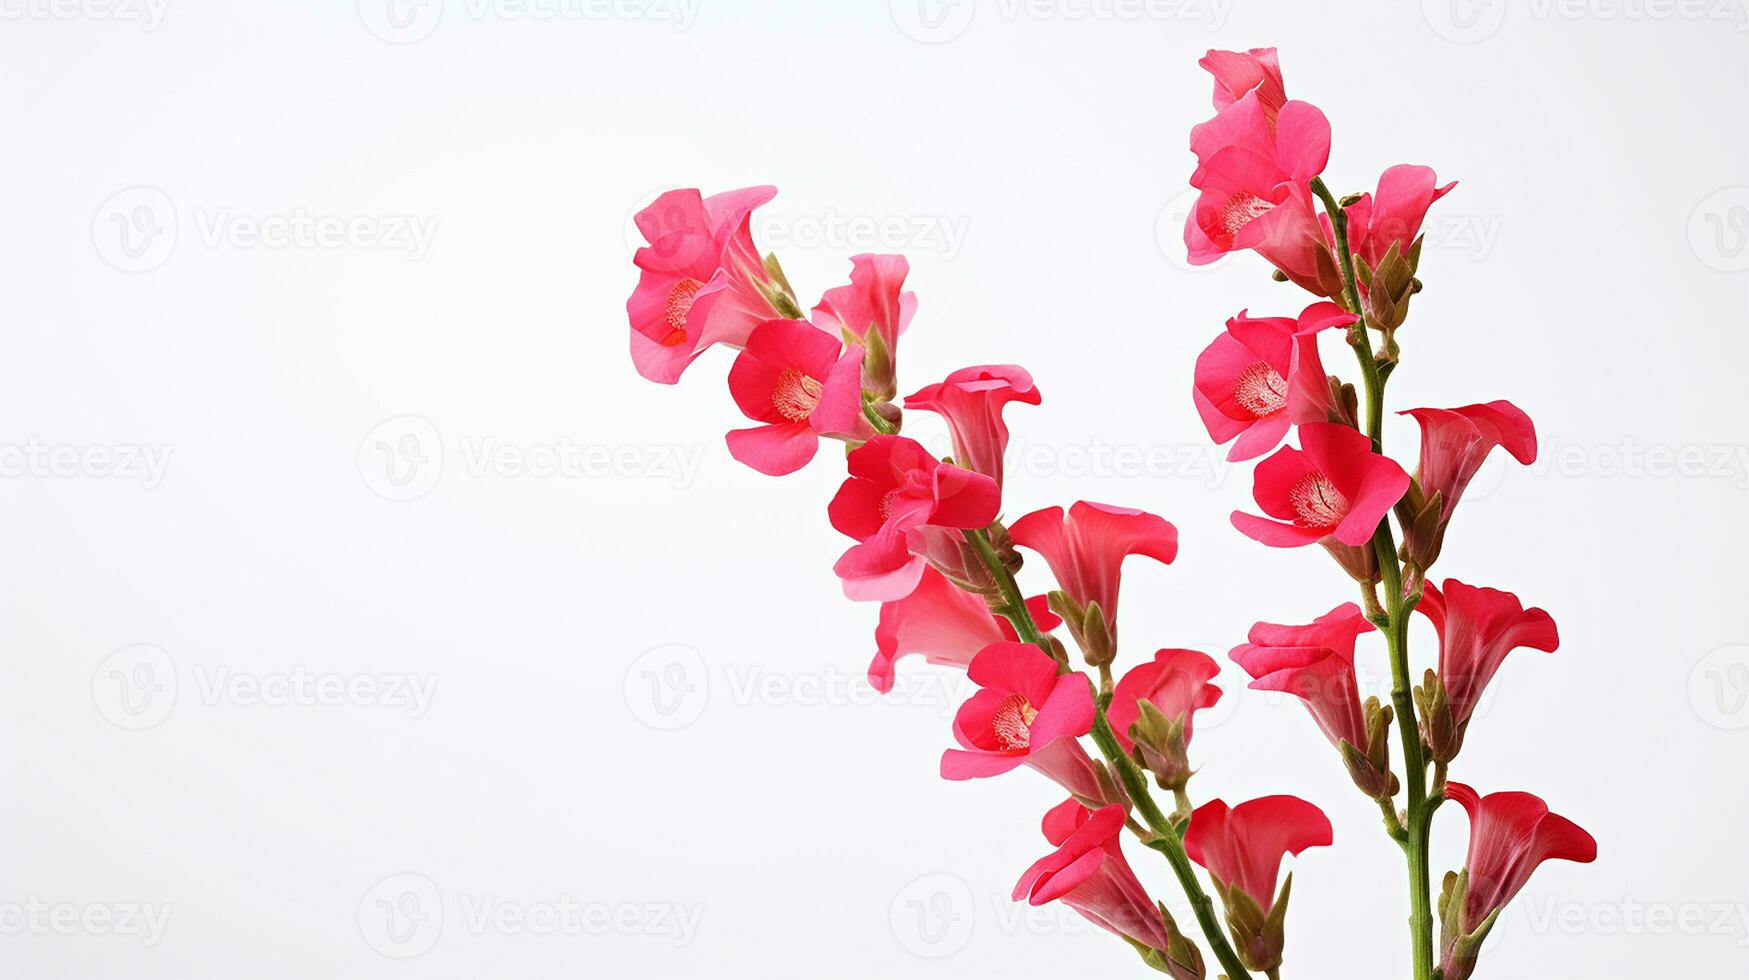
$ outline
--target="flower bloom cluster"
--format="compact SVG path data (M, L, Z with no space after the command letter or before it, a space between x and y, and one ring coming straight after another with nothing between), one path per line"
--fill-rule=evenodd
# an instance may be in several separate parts
M647 379L672 384L712 346L735 351L726 376L730 399L752 425L726 431L731 456L765 475L790 475L816 459L823 439L841 444L846 476L823 516L850 541L832 568L847 599L879 604L869 684L890 691L904 657L964 670L977 689L957 711L938 765L944 779L967 782L1029 769L1055 784L1061 801L1040 819L1049 852L1024 871L1013 890L1017 902L1062 902L1128 943L1148 966L1182 980L1205 977L1205 945L1228 978L1280 975L1292 874L1281 876L1283 859L1333 842L1331 822L1315 804L1287 795L1192 804L1190 751L1197 713L1219 702L1221 665L1203 652L1166 646L1119 672L1119 601L1126 558L1172 564L1179 534L1169 521L1140 509L1079 500L1006 519L1007 409L1043 402L1031 373L1010 363L960 367L900 399L899 347L919 309L902 255L856 255L844 282L804 309L775 255L761 257L751 235L751 215L776 193L761 186L706 197L694 189L666 192L635 219L648 244L635 255L640 280L627 303L633 363ZM1320 545L1359 588L1360 596L1300 625L1258 622L1230 655L1255 689L1294 695L1410 858L1417 980L1435 975L1426 848L1433 811L1450 799L1470 813L1471 843L1464 868L1447 876L1440 902L1439 976L1467 980L1489 928L1542 860L1592 860L1592 838L1528 793L1481 794L1445 777L1468 736L1484 691L1514 648L1557 649L1551 617L1498 589L1427 580L1465 489L1495 447L1524 464L1535 460L1537 436L1527 415L1507 401L1405 411L1421 428L1420 456L1412 472L1383 453L1380 426L1385 383L1402 361L1398 335L1420 283L1420 226L1430 207L1452 189L1424 166L1393 166L1374 191L1336 201L1322 185L1333 134L1320 109L1288 98L1275 50L1211 51L1201 64L1214 78L1214 117L1190 132L1197 200L1184 230L1193 263L1249 249L1310 296L1298 312L1276 317L1237 312L1194 363L1190 394L1210 437L1236 461L1255 460L1256 509L1232 514L1238 532L1272 549ZM1150 893L1123 850L1126 833L1169 860L1198 920L1193 935ZM1440 636L1437 663L1411 691L1406 625L1419 610ZM1387 699L1363 691L1356 663L1362 638L1383 639L1394 682ZM1361 371L1361 389L1327 372L1321 341L1352 347ZM920 413L937 417L953 453L940 459L905 433ZM1029 599L1016 575L1040 558L1051 584ZM1202 866L1225 914L1220 920L1192 865ZM1401 769L1392 764L1392 729L1400 739Z

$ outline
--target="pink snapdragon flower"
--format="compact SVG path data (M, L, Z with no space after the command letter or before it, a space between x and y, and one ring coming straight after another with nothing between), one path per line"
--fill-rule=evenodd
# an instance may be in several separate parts
M1169 565L1175 559L1178 545L1177 529L1164 519L1142 511L1083 501L1073 505L1066 514L1061 507L1046 508L1021 517L1009 529L1013 541L1044 556L1061 589L1082 613L1096 603L1103 619L1104 634L1114 649L1117 637L1116 620L1122 562L1128 555L1141 555ZM1070 616L1069 625L1077 640L1084 641L1087 627Z
M1210 49L1198 64L1214 77L1213 105L1218 110L1225 109L1254 91L1270 123L1287 100L1276 48L1252 48L1243 52Z
M1054 846L1061 846L1075 831L1079 829L1092 817L1094 812L1081 804L1073 798L1069 798L1047 811L1041 821L1041 830L1048 842Z
M728 374L728 389L745 416L764 425L729 432L726 439L732 457L767 475L784 475L802 468L816 453L820 436L861 443L874 434L861 409L861 347L846 347L838 338L804 321L768 320L753 331Z
M1125 824L1125 808L1113 805L1095 811L1061 843L1056 851L1032 865L1019 880L1012 895L1015 901L1025 900L1037 907L1058 899L1095 924L1165 958L1172 946L1169 930L1155 901L1149 896L1122 854L1120 840Z
M649 380L672 384L704 350L717 343L740 347L757 325L779 315L759 286L770 281L751 238L751 213L776 195L774 187L753 187L703 198L695 188L665 192L633 218L648 243L633 256L641 277L627 303L632 357L639 373Z
M1443 591L1426 582L1418 609L1432 621L1440 640L1438 675L1450 716L1432 719L1425 734L1435 760L1449 762L1461 748L1468 725L1488 683L1512 650L1522 647L1553 653L1559 646L1558 628L1550 615L1540 608L1525 609L1517 596L1505 591L1475 587L1447 578Z
M1183 724L1185 743L1189 742L1193 733L1193 713L1218 703L1223 692L1210 681L1219 674L1219 665L1205 653L1189 649L1160 649L1151 661L1133 667L1118 680L1108 711L1108 719L1120 745L1127 752L1134 747L1129 731L1141 711L1141 702L1146 701L1168 719Z
M1356 639L1375 629L1356 604L1346 603L1306 625L1255 624L1249 632L1248 642L1233 649L1229 656L1252 677L1249 689L1287 693L1300 698L1324 735L1340 752L1355 783L1371 798L1388 796L1394 787L1388 764L1388 731L1369 731L1367 711L1362 707L1354 666Z
M1244 311L1227 322L1227 332L1220 335L1197 358L1193 394L1199 413L1211 437L1219 445L1237 438L1229 454L1229 461L1250 460L1276 447L1292 424L1328 422L1338 413L1317 348L1317 336L1323 329L1351 326L1359 318L1328 301L1310 304L1297 318L1252 318Z
M1587 863L1596 860L1597 848L1594 837L1567 818L1554 814L1541 798L1525 792L1501 792L1482 797L1471 787L1453 781L1444 788L1446 797L1461 804L1469 816L1471 828L1464 874L1464 895L1451 897L1455 904L1461 897L1461 908L1446 908L1442 940L1442 971L1447 980L1467 980L1473 970L1484 934L1478 934L1492 914L1503 908L1518 894L1540 864L1551 859Z
M903 598L882 603L876 634L877 652L868 670L869 684L884 694L893 687L896 661L908 655L923 655L929 663L965 668L979 651L997 642L1019 640L1008 621L992 613L984 597L960 589L934 568L925 568L915 589ZM1048 609L1044 596L1027 599L1026 607L1040 630L1048 632L1061 623Z
M908 535L926 526L959 529L984 528L994 521L1000 508L1000 491L990 477L938 461L916 441L901 436L877 435L848 455L849 476L828 507L831 526L860 542L846 551L835 566L848 599L889 601L904 598L917 586L925 566L923 558L911 551Z
M1227 907L1240 957L1250 969L1273 973L1280 965L1284 941L1281 921L1270 917L1278 896L1276 889L1281 861L1288 854L1298 854L1310 847L1332 844L1332 824L1317 806L1293 796L1279 795L1252 800L1231 808L1218 798L1195 809L1183 840L1188 856L1211 873ZM1233 914L1248 903L1256 913ZM1256 923L1255 929L1241 931L1238 923Z
M1413 417L1421 428L1420 455L1415 477L1421 500L1430 502L1436 493L1442 498L1441 511L1427 527L1416 521L1406 522L1409 553L1424 570L1440 555L1446 530L1463 493L1495 447L1502 447L1523 466L1535 462L1538 451L1534 424L1528 416L1506 399L1451 409L1419 408L1399 413Z
M1371 441L1364 435L1342 424L1314 423L1300 426L1301 450L1285 446L1255 468L1254 499L1273 520L1235 511L1231 521L1240 532L1270 547L1297 547L1332 538L1344 545L1359 546L1369 541L1379 523L1409 488L1409 476L1393 461L1373 451Z
M1397 165L1389 168L1381 175L1376 194L1362 194L1358 200L1345 209L1348 221L1348 235L1351 251L1374 270L1394 243L1400 254L1407 256L1420 231L1429 207L1456 187L1456 181L1438 187L1434 169L1417 165Z
M1039 405L1041 397L1029 373L1016 365L998 365L965 368L952 373L942 382L922 389L906 398L905 407L933 412L942 416L949 428L954 448L954 458L960 465L991 477L1001 485L1009 433L1002 416L1004 407L1010 402Z
M1083 802L1102 806L1108 794L1098 768L1078 739L1091 731L1096 711L1088 678L1078 673L1059 674L1057 661L1032 644L1005 641L990 645L972 659L967 676L982 688L961 706L954 720L954 736L963 748L945 750L939 767L942 778L957 781L1001 775L1024 764L1045 775Z
M870 393L883 400L896 396L896 355L900 336L908 327L916 311L916 294L902 290L909 271L908 260L901 255L862 254L852 257L851 284L827 290L812 312L812 321L827 331L846 336L870 351L863 363L865 386Z

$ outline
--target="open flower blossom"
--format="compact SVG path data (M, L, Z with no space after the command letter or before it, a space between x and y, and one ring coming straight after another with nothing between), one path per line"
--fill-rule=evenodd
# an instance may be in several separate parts
M1354 666L1356 640L1360 635L1375 630L1357 605L1348 602L1306 625L1255 624L1249 632L1248 642L1232 649L1230 656L1252 677L1249 689L1287 693L1301 699L1324 735L1341 754L1353 780L1368 796L1376 799L1391 796L1396 787L1388 765L1389 716L1377 702L1362 706Z
M1129 866L1121 850L1120 838L1125 826L1125 808L1113 804L1095 811L1059 845L1056 851L1033 864L1018 881L1012 899L1038 906L1059 900L1095 924L1165 956L1172 945L1168 929L1158 907Z
M753 331L729 372L728 383L732 397L745 416L763 425L729 432L726 440L732 457L767 475L784 475L798 470L813 458L822 435L861 443L874 434L861 408L861 347L846 348L840 339L804 321L768 320Z
M1292 424L1329 422L1337 411L1317 347L1318 333L1332 327L1348 327L1359 318L1328 301L1311 304L1296 318L1252 318L1244 311L1228 321L1226 332L1218 336L1197 358L1193 393L1196 406L1211 438L1219 445L1238 438L1229 453L1229 461L1249 460L1276 448Z
M1424 734L1436 760L1449 762L1461 748L1468 724L1488 684L1512 649L1524 647L1552 653L1560 646L1557 628L1551 616L1540 608L1525 609L1517 595L1496 589L1475 587L1447 578L1442 591L1427 582L1418 609L1432 621L1440 640L1437 680L1441 695L1437 702L1423 706Z
M868 670L869 684L884 694L893 688L896 660L909 655L923 655L930 664L966 667L977 653L994 643L1019 640L1010 623L993 613L985 599L958 587L933 568L925 568L915 589L903 598L882 603L876 634L877 652ZM1060 622L1047 608L1044 596L1028 599L1026 606L1040 630L1054 629Z
M929 411L941 415L948 425L954 449L954 458L960 465L991 477L1001 484L1009 432L1002 416L1004 406L1013 401L1031 405L1040 405L1041 396L1028 372L1018 366L997 365L965 368L949 374L943 382L923 388L905 399L905 408Z
M1061 846L1069 837L1092 817L1093 812L1072 797L1048 810L1041 821L1041 830L1048 842L1054 846Z
M851 339L868 350L863 363L865 386L870 393L881 399L890 399L896 395L896 355L900 336L908 327L916 311L917 299L914 293L902 291L909 269L908 260L902 255L861 254L852 257L851 284L826 290L820 303L813 308L811 319L822 328Z
M1295 796L1279 795L1255 799L1231 808L1217 798L1194 810L1183 841L1189 858L1209 871L1228 909L1228 921L1239 941L1239 954L1249 968L1270 973L1279 967L1284 943L1280 916L1270 916L1278 899L1286 901L1287 889L1277 896L1277 880L1282 860L1287 854L1298 854L1311 847L1331 845L1334 833L1327 817L1317 806Z
M1096 605L1101 619L1105 661L1115 654L1117 605L1123 560L1130 555L1141 555L1169 565L1175 559L1178 545L1178 530L1163 518L1138 510L1082 501L1071 506L1066 514L1059 506L1032 512L1014 522L1009 531L1014 543L1042 554L1061 588L1075 608L1064 618L1093 663L1099 662L1090 646L1102 645L1093 636L1092 623L1082 618Z
M1411 555L1424 570L1436 560L1442 548L1444 534L1462 494L1495 447L1503 447L1517 462L1528 466L1537 459L1537 441L1533 421L1509 401L1499 400L1452 409L1418 408L1399 413L1413 417L1421 428L1421 446L1415 478L1423 506L1430 506L1436 493L1441 501L1440 511L1421 520L1410 520L1406 534Z
M1590 864L1597 856L1596 839L1572 821L1553 813L1541 798L1526 792L1499 792L1483 797L1466 784L1451 782L1445 788L1446 797L1462 805L1472 824L1464 872L1459 882L1447 882L1448 893L1441 901L1443 914L1442 968L1448 980L1466 980L1473 969L1483 935L1477 935L1492 914L1506 906L1521 890L1540 864L1551 859Z
M1456 187L1456 181L1438 187L1434 169L1424 166L1403 164L1390 167L1380 177L1376 194L1365 193L1345 209L1350 246L1356 257L1375 270L1394 243L1400 254L1407 255L1417 238L1430 206Z
M1164 649L1157 651L1152 661L1131 668L1118 680L1106 714L1120 747L1127 753L1139 751L1143 763L1167 788L1182 788L1191 774L1186 749L1194 735L1193 713L1218 703L1223 692L1210 681L1219 674L1219 665L1205 653L1188 649Z
M774 187L753 187L703 198L696 189L666 191L633 218L648 244L637 251L633 259L640 272L639 281L627 303L632 357L638 372L649 380L671 384L678 380L688 365L713 344L742 346L756 326L779 315L760 287L769 280L751 237L751 213L777 194Z
M990 645L972 659L967 676L981 687L957 710L953 731L962 748L945 750L939 767L943 778L956 781L996 776L1025 764L1053 780L1079 800L1096 806L1113 801L1097 766L1078 739L1091 731L1096 711L1088 678L1078 673L1059 674L1057 662L1033 644L1006 641Z
M1370 540L1379 523L1409 488L1409 476L1392 460L1375 452L1368 437L1346 426L1333 423L1312 423L1299 426L1301 450L1285 446L1255 468L1254 500L1273 520L1235 511L1231 521L1240 532L1270 547L1294 547L1317 543L1331 536L1344 545L1361 546Z
M1287 100L1280 68L1277 49L1268 46L1242 52L1218 50L1211 50L1197 63L1214 77L1213 104L1217 110L1225 109L1246 95L1255 92L1270 124Z
M991 477L937 461L922 445L906 437L885 435L872 438L847 456L849 475L827 510L833 527L858 541L834 565L848 599L889 601L904 598L916 587L925 567L924 559L910 550L908 534L925 526L959 529L983 528L995 520L1000 506L1000 491Z

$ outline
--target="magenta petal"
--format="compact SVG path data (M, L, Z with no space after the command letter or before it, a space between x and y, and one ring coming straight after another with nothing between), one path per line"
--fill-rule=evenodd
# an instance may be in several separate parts
M764 474L778 476L795 472L805 466L816 454L818 446L818 436L806 422L775 424L730 431L726 437L729 450L733 458Z

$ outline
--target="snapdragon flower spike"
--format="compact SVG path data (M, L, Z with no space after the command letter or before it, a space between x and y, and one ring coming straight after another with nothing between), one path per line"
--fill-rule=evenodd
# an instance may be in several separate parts
M1417 238L1430 206L1457 186L1456 180L1439 187L1434 169L1424 166L1403 164L1390 167L1380 177L1376 194L1362 194L1357 201L1346 208L1348 237L1352 253L1370 268L1377 269L1393 244L1400 254L1407 256Z
M1253 499L1275 521L1242 512L1233 512L1232 523L1240 532L1270 547L1299 547L1332 538L1343 545L1362 546L1370 540L1379 523L1409 488L1409 476L1393 461L1373 451L1369 437L1339 423L1316 423L1299 426L1301 449L1284 447L1256 467Z
M845 552L835 566L848 599L890 601L907 597L918 584L925 566L923 558L911 552L908 534L926 526L959 529L983 528L995 520L1000 506L1000 491L990 477L937 461L922 445L906 437L885 435L872 438L847 456L849 475L828 507L832 527L860 542Z
M1020 879L1013 892L1013 899L1038 906L1059 900L1095 924L1165 958L1173 944L1158 904L1149 896L1122 854L1120 840L1125 824L1125 808L1114 805L1098 809L1060 843L1056 851L1033 864Z
M1536 462L1538 450L1533 420L1509 401L1498 400L1454 409L1417 408L1399 413L1413 417L1421 428L1420 456L1415 476L1418 498L1411 501L1413 513L1405 515L1406 542L1411 560L1425 571L1441 553L1445 531L1467 486L1496 447L1502 447L1523 466ZM1437 494L1441 506L1435 511L1431 505Z
M1347 603L1305 625L1254 624L1245 643L1233 649L1229 656L1253 678L1249 689L1287 693L1300 698L1324 735L1341 754L1353 780L1370 798L1381 799L1394 795L1396 786L1388 765L1390 711L1375 701L1362 707L1354 667L1355 647L1358 636L1375 630L1356 604Z
M862 347L846 347L840 339L804 321L768 320L753 331L729 372L728 383L732 397L745 415L762 426L728 432L727 441L731 456L762 473L781 476L799 470L814 457L821 436L861 443L874 434L861 409L861 377Z
M905 408L929 411L941 415L949 427L956 462L965 467L992 477L999 485L1003 482L1004 458L1010 434L1001 414L1009 401L1038 406L1042 399L1029 373L1014 364L964 368L949 374L943 382L922 389L906 398Z
M1208 682L1219 674L1219 664L1201 651L1185 649L1164 649L1157 651L1152 661L1133 667L1118 680L1107 712L1108 720L1124 753L1137 753L1145 767L1152 771L1164 788L1181 789L1192 775L1186 752L1194 733L1193 713L1216 704L1223 694L1220 688Z
M640 374L650 380L672 385L703 351L718 343L740 347L757 325L779 315L760 287L769 279L751 238L751 212L775 196L777 189L762 185L703 198L695 188L665 192L633 218L648 244L635 253L634 262L640 270L639 282L627 302L632 360Z
M1253 318L1243 311L1227 322L1227 331L1217 337L1197 358L1193 394L1198 411L1214 443L1221 444L1237 439L1229 453L1229 461L1249 460L1276 448L1292 424L1323 423L1339 416L1317 348L1318 333L1332 327L1347 327L1359 319L1331 302L1318 302L1307 307L1298 318Z
M1033 644L1005 641L990 645L973 658L967 676L981 688L959 708L954 721L954 736L963 748L945 750L939 768L944 779L958 781L1002 775L1024 764L1051 779L1082 802L1097 806L1109 802L1110 788L1078 739L1091 731L1096 711L1088 678L1078 673L1059 674L1057 662Z
M896 395L896 357L899 337L908 327L916 311L916 294L902 290L909 271L908 260L902 255L862 254L852 257L851 284L827 290L812 312L811 319L822 328L852 338L868 351L863 363L865 388L880 400L889 400Z
M933 568L925 568L915 589L902 599L882 603L876 634L877 652L867 672L870 685L884 694L893 688L896 661L908 655L923 655L930 664L967 667L976 654L993 643L1019 640L1011 624L993 613L983 597L962 590ZM1027 599L1027 608L1039 629L1047 632L1061 623L1048 609L1044 596Z
M1444 788L1446 797L1459 803L1467 812L1471 826L1467 858L1462 875L1448 875L1440 902L1442 925L1442 969L1445 980L1468 980L1493 916L1518 894L1540 864L1551 859L1587 863L1596 859L1597 847L1594 837L1567 818L1554 814L1540 797L1524 792L1501 792L1482 797L1471 787L1453 781Z
M1447 578L1442 591L1428 582L1417 608L1433 623L1440 640L1438 673L1420 693L1424 701L1423 735L1435 761L1450 762L1460 751L1470 720L1489 682L1512 650L1522 647L1553 653L1559 646L1558 630L1552 617L1540 608L1525 609L1517 595L1496 589L1475 587Z
M1117 636L1116 618L1122 563L1128 555L1141 555L1169 565L1175 559L1178 545L1177 529L1164 519L1142 511L1083 501L1068 508L1052 507L1026 514L1009 527L1013 542L1043 555L1061 589L1075 607L1064 618L1091 664L1109 663L1115 652ZM1096 605L1100 618L1097 629L1087 613Z
M1293 796L1277 795L1249 801L1231 808L1218 798L1194 810L1183 840L1189 858L1209 871L1221 894L1240 957L1249 969L1273 973L1280 966L1284 943L1283 924L1292 875L1277 896L1276 885L1282 859L1315 846L1332 844L1332 824L1317 806Z

